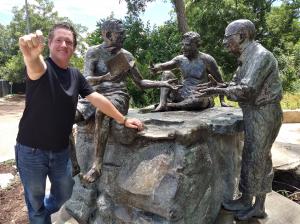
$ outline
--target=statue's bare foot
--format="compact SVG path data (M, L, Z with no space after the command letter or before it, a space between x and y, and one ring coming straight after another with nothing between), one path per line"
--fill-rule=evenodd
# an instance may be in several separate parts
M160 112L167 111L167 106L164 106L159 104L155 109L150 112Z
M236 200L232 200L227 202L223 202L223 205L224 209L231 211L244 211L250 209L252 206L252 202L244 200L242 199L244 198L240 198Z
M84 175L83 175L82 179L84 183L92 183L96 181L101 175L101 170L100 166L94 166Z
M258 206L255 206L245 211L236 212L238 213L235 216L236 219L239 220L243 221L248 220L252 218L257 218L262 219L267 217L267 213L263 210L258 208Z

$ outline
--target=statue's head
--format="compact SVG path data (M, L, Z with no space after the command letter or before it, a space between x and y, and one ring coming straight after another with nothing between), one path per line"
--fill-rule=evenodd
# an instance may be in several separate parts
M200 35L196 32L188 32L183 35L182 46L182 51L185 56L189 58L193 58L194 56L198 55L198 49L200 45L200 39L201 41Z
M125 37L125 29L122 22L120 20L114 19L110 19L103 22L101 29L101 33L103 38L105 42L108 46L113 46L119 48L120 48L124 45L123 44Z
M223 42L224 45L231 53L236 54L240 54L241 45L246 43L247 42L252 41L255 39L256 33L255 25L249 20L245 19L240 19L232 22L226 27Z

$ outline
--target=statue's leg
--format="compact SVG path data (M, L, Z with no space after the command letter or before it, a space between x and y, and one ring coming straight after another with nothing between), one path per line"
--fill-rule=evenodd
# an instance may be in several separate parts
M86 182L91 183L97 180L98 177L100 177L101 173L102 166L104 153L105 151L107 141L110 127L110 118L108 117L98 110L96 111L95 120L95 130L94 137L95 155L95 159L93 163L92 168L83 176L83 180Z
M208 108L213 106L212 102L208 99L194 98L189 98L178 102L172 103L168 103L167 105L167 109L170 110L199 110Z
M160 89L160 100L159 105L151 112L157 112L166 111L167 109L167 101L168 97L170 94L171 90L169 88L163 87L161 88ZM176 78L174 74L170 71L164 71L162 74L162 81L166 81L167 80Z
M70 148L70 157L72 164L72 175L73 177L80 173L80 166L79 166L76 153L75 142L74 138L73 133L71 133L69 138Z
M159 105L152 111L155 112L166 111L167 109L167 98L170 92L169 88L166 88L164 87L160 89L160 100Z
M251 208L252 208L253 195L250 195L245 193L238 199L225 202L223 202L223 205L224 209L231 211L245 211Z
M266 218L267 216L266 212L265 211L265 204L266 194L261 194L263 195L256 196L255 202L254 206L249 209L245 211L239 211L235 217L239 220L248 220L252 218Z

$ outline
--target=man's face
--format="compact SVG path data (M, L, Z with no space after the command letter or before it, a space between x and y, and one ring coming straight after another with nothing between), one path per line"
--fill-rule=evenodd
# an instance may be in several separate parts
M68 65L71 58L75 50L74 44L74 40L72 32L68 30L61 28L57 28L59 29L54 30L54 34L52 40L49 40L48 47L49 45L50 54L51 58L59 65L61 64L64 65Z
M226 28L225 33L223 40L223 44L226 49L230 52L235 55L239 55L240 53L240 52L241 34L238 32L234 30L227 29Z
M110 37L111 44L110 45L118 48L122 48L124 40L125 40L125 31L113 31L115 32L111 32L111 36Z
M189 58L193 58L193 56L197 55L198 50L197 45L195 42L188 39L183 39L182 44L182 49L183 55Z

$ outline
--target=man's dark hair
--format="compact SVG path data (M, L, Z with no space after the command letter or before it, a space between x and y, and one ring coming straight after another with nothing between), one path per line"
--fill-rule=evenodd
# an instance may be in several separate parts
M72 32L73 36L74 43L73 44L74 48L76 48L77 44L77 34L74 28L70 23L66 22L60 22L62 23L58 23L53 26L50 31L48 37L48 38L51 42L54 36L54 32L55 30L60 28L68 30Z
M121 32L125 31L124 25L123 24L121 20L113 19L109 19L104 22L103 23L101 29L102 32Z
M196 43L197 47L201 46L200 45L201 38L199 34L196 32L191 31L189 32L188 32L183 35L183 39L190 40L188 41Z

